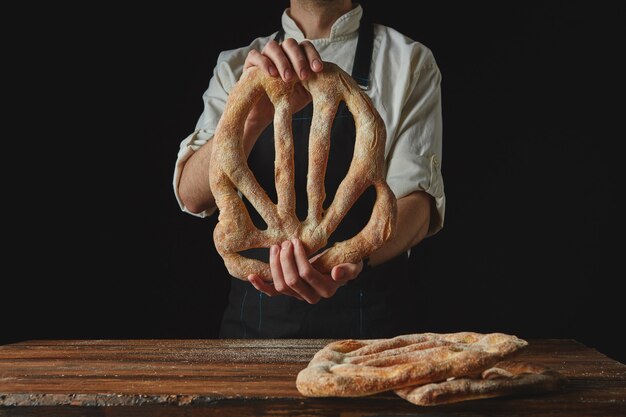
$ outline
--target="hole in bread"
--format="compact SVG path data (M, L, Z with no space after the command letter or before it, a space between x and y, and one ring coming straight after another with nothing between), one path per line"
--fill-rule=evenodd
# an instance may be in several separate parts
M348 211L334 232L330 235L327 246L328 247L332 246L334 243L344 241L350 239L359 233L368 223L372 213L376 198L376 188L372 185L365 189L365 190Z
M264 262L269 264L269 248L262 247L260 248L253 248L238 252L238 254L246 258L252 259L256 259Z
M275 157L274 142L274 132L273 125L269 125L263 132L255 143L248 158L247 162L248 166L258 183L265 192L270 200L276 205L277 197L274 176L274 166L273 162ZM241 196L253 223L259 230L266 230L268 225L258 212L245 196Z
M245 205L249 215L252 221L256 228L263 231L267 229L268 225L262 217L250 202L246 198L242 196L242 199Z
M304 221L307 217L308 207L307 182L308 166L309 138L313 112L313 103L311 102L300 111L294 114L292 118L292 131L294 135L294 181L296 196L296 216L300 221Z
M275 183L274 172L275 149L274 148L274 132L273 125L269 125L263 132L254 144L247 161L248 166L259 184L265 191L272 202L276 205L277 199L277 195Z
M356 136L356 130L354 120L344 101L340 101L332 126L331 135L331 140L326 173L324 182L326 196L323 205L324 211L328 208L334 199L337 189L347 174L352 162Z

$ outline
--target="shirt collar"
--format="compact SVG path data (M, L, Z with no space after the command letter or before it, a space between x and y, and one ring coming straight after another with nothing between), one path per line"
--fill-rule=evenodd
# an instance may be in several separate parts
M347 37L358 31L360 21L362 16L363 10L360 4L357 4L353 9L338 18L332 26L329 38L323 39L326 41L332 41ZM306 39L304 35L294 20L289 15L289 7L283 13L281 20L283 28L285 32L285 38L294 38L296 41L301 42Z

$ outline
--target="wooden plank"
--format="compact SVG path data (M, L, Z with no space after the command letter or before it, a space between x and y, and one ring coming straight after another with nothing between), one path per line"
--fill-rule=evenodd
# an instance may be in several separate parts
M182 361L197 362L235 362L254 363L261 360L265 363L278 363L283 362L296 363L307 363L315 352L328 342L323 340L260 340L256 343L239 340L168 340L70 341L43 341L23 342L0 346L0 359L29 360L44 358L73 359L78 353L82 358L123 361L169 361L178 362Z

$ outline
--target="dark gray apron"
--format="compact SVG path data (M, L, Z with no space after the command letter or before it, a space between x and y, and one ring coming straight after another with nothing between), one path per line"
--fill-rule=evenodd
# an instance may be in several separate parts
M405 322L409 319L408 278L408 256L404 253L389 261L362 273L347 285L340 287L334 296L312 305L289 296L279 296L269 297L255 289L250 283L236 279L232 279L229 303L224 313L220 333L220 338L377 338L390 337L403 332ZM353 117L342 101L332 127L329 158L325 181L326 198L324 208L328 207L334 198L337 188L345 176L351 163L356 135ZM293 116L296 203L296 211L299 219L305 219L307 214L306 179L308 163L308 138L311 122L313 107L311 103ZM274 174L274 126L269 126L258 139L249 156L248 165L272 200L276 201ZM376 196L375 190L371 186L357 201L331 236L327 246L353 237L365 226L370 217ZM362 18L352 76L362 87L367 88L369 84L369 74L373 44L373 25ZM241 255L268 262L268 249L250 249ZM260 228L266 228L265 223L245 197L246 206L255 225ZM282 30L277 36L282 40Z

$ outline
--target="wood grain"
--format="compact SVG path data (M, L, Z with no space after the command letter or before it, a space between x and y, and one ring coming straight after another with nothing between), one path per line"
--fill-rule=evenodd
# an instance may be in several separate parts
M491 414L516 416L567 415L626 416L626 366L573 340L529 340L529 345L519 354L518 358L553 368L567 377L569 381L562 390L538 396L502 398L464 402L455 405L421 408L398 398L391 392L363 398L304 398L295 388L296 375L329 340L284 339L280 340L63 340L30 341L0 346L0 415L153 415L342 415L381 415L434 413L438 415L463 416Z

